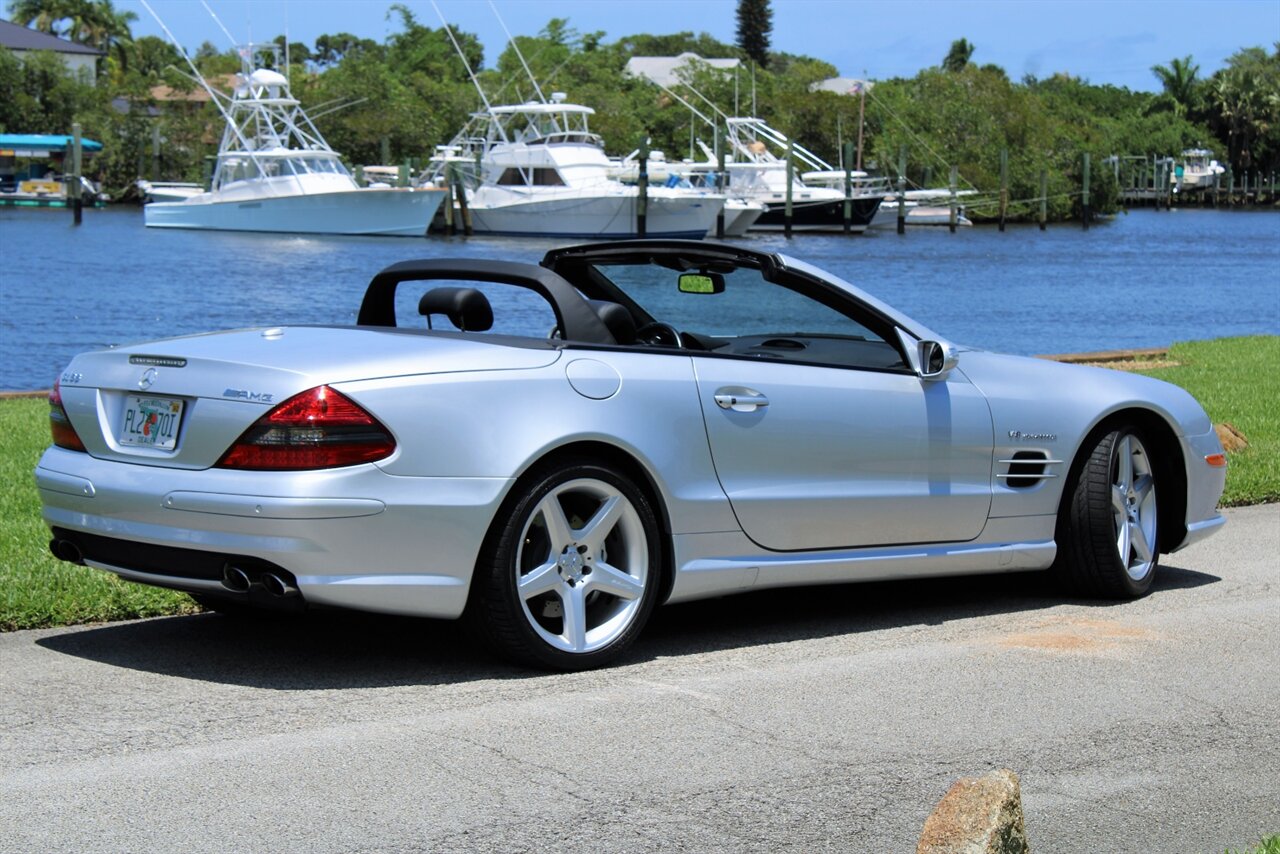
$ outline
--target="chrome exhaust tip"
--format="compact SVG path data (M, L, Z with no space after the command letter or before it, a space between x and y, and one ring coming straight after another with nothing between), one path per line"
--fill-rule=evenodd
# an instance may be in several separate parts
M266 573L261 577L261 582L264 588L271 594L277 597L284 597L294 595L298 593L298 589L281 577L273 573Z
M241 593L247 592L250 588L252 583L246 572L238 567L228 564L224 567L223 574L222 585L227 589L234 592Z
M50 541L49 548L54 557L60 560L80 565L84 565L84 558L79 546L70 540L58 538Z

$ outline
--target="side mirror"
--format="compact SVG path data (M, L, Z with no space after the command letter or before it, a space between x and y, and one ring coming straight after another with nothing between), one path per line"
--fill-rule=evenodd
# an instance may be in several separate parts
M719 294L725 292L725 281L723 275L719 273L701 272L699 273L683 273L678 278L678 288L681 293L692 294Z
M935 380L944 378L958 363L958 355L952 345L942 342L926 340L918 342L918 373L921 378L927 380Z

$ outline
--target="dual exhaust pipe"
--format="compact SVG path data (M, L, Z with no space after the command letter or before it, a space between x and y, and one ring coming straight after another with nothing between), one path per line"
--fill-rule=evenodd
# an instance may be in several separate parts
M228 563L224 566L221 583L224 588L235 593L248 593L255 585L259 586L272 596L281 599L296 597L299 593L297 586L288 576L271 571L260 571L250 570ZM64 538L56 538L50 541L49 548L54 557L60 560L79 565L84 565L85 561L80 547L74 541Z
M54 557L60 560L79 565L84 565L84 557L78 545L71 540L60 538L55 538L49 543L50 550Z
M247 593L255 584L259 585L274 597L281 598L296 596L299 592L295 584L283 576L273 572L264 572L252 574L240 567L227 563L224 568L222 584L227 590L238 593Z

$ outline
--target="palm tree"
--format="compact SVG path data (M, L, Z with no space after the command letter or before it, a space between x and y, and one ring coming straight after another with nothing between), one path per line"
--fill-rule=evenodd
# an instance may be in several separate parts
M943 70L949 72L958 72L968 65L971 57L975 50L975 45L962 38L952 42L947 55L942 62Z
M1192 57L1189 55L1184 58L1174 58L1168 66L1156 65L1150 68L1154 75L1160 80L1164 93L1182 108L1179 113L1184 114L1193 108L1197 92L1197 75L1200 67L1192 62Z
M71 7L76 0L14 0L9 5L10 21L53 35L60 36L65 32L57 25L70 17Z

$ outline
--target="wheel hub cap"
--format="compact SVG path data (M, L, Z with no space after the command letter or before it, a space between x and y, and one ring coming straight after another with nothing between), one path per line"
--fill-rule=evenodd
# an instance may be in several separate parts
M569 546L560 556L557 561L559 573L569 584L573 585L581 582L584 575L589 572L583 555L573 546Z

